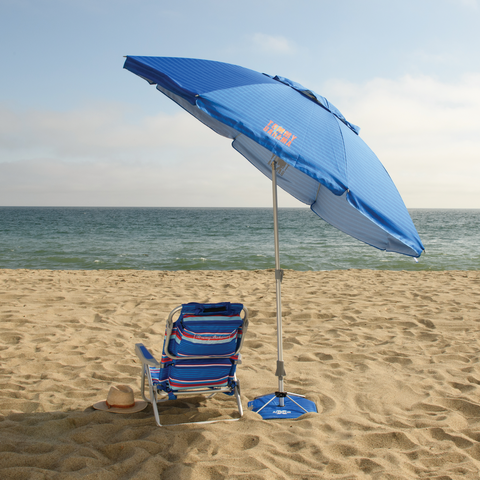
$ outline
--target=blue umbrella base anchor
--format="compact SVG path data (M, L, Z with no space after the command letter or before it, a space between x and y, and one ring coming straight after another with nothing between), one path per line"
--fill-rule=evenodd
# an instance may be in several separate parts
M275 392L275 393L256 398L252 401L248 402L248 408L253 411L261 415L263 419L295 419L306 413L312 412L317 413L317 408L314 402L305 398L304 396L288 392Z

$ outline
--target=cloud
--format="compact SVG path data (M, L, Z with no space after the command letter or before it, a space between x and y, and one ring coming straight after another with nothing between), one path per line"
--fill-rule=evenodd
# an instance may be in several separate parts
M250 38L255 48L267 53L280 54L291 54L295 53L296 49L293 43L286 38L282 36L274 36L261 33L256 33Z
M458 83L445 83L427 76L406 76L398 80L375 79L363 84L355 84L338 81L328 83L324 87L329 93L328 98L339 108L349 121L361 127L360 135L375 152L390 173L408 207L480 208L480 198L478 191L480 176L480 74L465 75Z
M454 3L459 3L459 4L469 8L478 9L478 0L449 0L452 1Z

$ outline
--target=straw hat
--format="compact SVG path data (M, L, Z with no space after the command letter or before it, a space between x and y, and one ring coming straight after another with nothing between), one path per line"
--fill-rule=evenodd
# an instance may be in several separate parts
M110 388L106 401L100 402L93 405L94 409L103 410L116 413L133 413L141 411L147 406L147 402L143 401L135 401L132 388L126 385L117 385Z

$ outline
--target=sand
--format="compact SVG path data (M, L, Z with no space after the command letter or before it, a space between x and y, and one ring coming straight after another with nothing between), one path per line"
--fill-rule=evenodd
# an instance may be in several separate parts
M287 390L302 394L316 402L319 410L294 420L265 421L245 407L250 399L277 390L276 376L275 284L273 271L187 271L181 272L127 271L54 271L0 270L0 479L324 479L480 479L480 271L406 272L356 270L317 272L286 272L283 283L284 345ZM140 413L121 415L93 410L92 404L106 398L110 385L127 384L139 395L140 365L134 354L134 344L141 341L160 357L165 320L171 308L190 301L213 302L226 300L242 302L250 309L250 323L238 372L246 413L240 421L201 425L157 428L150 405ZM165 406L165 422L235 416L235 399L222 395L209 400L195 398Z

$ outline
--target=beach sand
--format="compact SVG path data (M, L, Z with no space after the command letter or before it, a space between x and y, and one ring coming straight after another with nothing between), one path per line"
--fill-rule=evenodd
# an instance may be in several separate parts
M408 272L356 270L313 272L286 271L282 286L286 390L307 395L320 409L295 420L265 421L245 407L250 399L277 390L276 367L275 284L273 271L62 271L0 270L0 479L9 479L318 479L480 479L480 271ZM243 351L243 364L236 370L241 383L245 414L241 421L192 426L156 427L151 407L139 413L123 415L93 410L92 404L106 398L110 385L130 384L139 398L140 365L134 353L134 344L141 341L160 358L166 316L175 306L192 301L206 302L227 301L244 303L250 310L250 325ZM208 400L195 398L166 405L165 422L184 420L235 416L235 399L224 395Z

